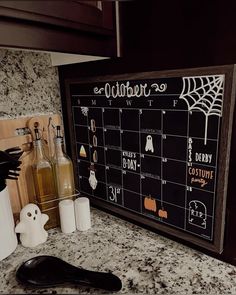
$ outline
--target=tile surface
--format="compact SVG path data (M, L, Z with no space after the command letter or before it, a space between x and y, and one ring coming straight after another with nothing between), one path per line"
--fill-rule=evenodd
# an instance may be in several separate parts
M15 280L15 273L18 266L28 259L38 255L55 255L76 266L95 271L111 271L122 279L123 287L119 294L129 294L133 293L148 294L167 294L171 293L178 294L236 294L236 267L220 261L180 244L96 209L91 209L92 228L85 232L77 231L71 234L62 234L59 229L50 229L48 240L43 244L31 249L19 245L14 253L7 258L0 262L0 293L31 294L37 293L84 294L91 293L99 294L108 293L104 291L72 286L36 290L22 286Z

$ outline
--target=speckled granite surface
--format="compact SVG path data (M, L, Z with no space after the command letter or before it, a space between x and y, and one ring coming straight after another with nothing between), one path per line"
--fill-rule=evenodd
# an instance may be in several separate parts
M0 119L13 118L35 114L55 113L59 112L61 108L59 84L58 72L56 67L51 66L50 54L39 52L14 50L0 49Z
M101 290L89 289L72 286L36 290L23 288L15 279L15 271L19 264L28 259L38 255L53 255L61 258L73 265L96 271L111 271L122 279L123 287L119 294L129 294L133 293L148 294L226 294L236 294L236 267L225 263L141 228L98 210L92 208L92 228L85 232L75 232L68 235L62 234L58 228L50 230L47 242L33 249L28 249L19 245L12 255L0 262L0 293L31 293L57 293L84 294L88 293L101 294L106 292Z

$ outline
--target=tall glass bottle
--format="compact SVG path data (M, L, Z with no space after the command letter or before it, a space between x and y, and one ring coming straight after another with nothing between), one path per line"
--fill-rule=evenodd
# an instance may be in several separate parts
M54 173L55 175L57 190L57 194L59 199L66 198L74 199L75 189L74 179L73 166L72 162L68 155L66 153L64 149L64 142L63 138L61 134L61 130L60 126L56 126L56 136L54 142L55 152L53 160Z
M41 211L49 215L49 220L45 227L46 229L58 226L59 224L59 219L58 204L56 192L56 187L54 177L52 164L51 163L46 156L44 152L43 143L39 135L39 132L37 128L35 128L35 132L34 151L34 159L32 165L33 181L34 179L35 196L36 202L39 207Z

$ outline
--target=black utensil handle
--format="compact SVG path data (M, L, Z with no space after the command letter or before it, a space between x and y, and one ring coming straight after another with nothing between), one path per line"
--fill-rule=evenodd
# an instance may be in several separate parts
M94 288L98 288L111 291L119 291L122 287L122 283L120 279L118 277L111 273L99 272L90 271L82 269L78 269L71 279L72 283L77 283L85 286L89 286Z

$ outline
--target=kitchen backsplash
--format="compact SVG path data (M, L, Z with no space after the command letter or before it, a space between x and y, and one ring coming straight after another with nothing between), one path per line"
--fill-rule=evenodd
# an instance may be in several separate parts
M61 112L61 107L59 83L58 73L57 68L52 66L51 63L50 54L39 52L14 50L0 49L0 119L13 118L24 116L44 114Z

